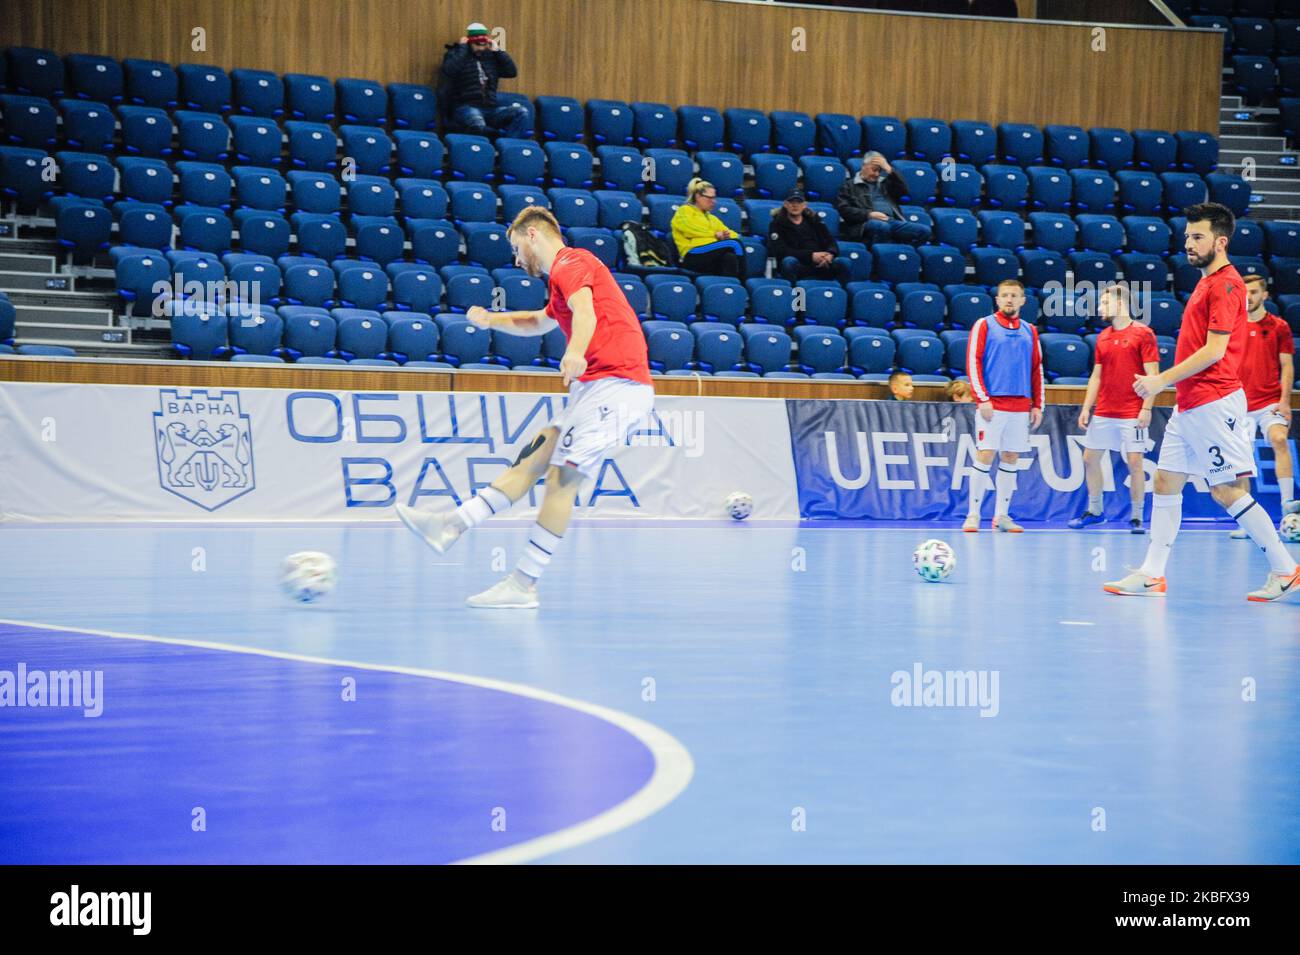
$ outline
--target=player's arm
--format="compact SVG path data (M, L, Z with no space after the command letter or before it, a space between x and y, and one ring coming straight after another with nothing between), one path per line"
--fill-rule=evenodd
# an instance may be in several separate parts
M1159 361L1146 361L1144 364L1144 370L1148 376L1159 375ZM1145 397L1143 401L1142 409L1149 412L1154 405L1155 397L1155 393Z
M467 313L467 320L480 327L492 329L517 336L537 336L546 334L558 325L545 309L504 312L493 312L478 306L472 306Z
M1226 353L1231 336L1230 332L1208 329L1206 342L1203 346L1187 358L1163 372L1136 377L1134 388L1144 398L1153 397L1166 388L1203 371L1222 359Z
M1289 421L1291 417L1291 398L1294 381L1294 355L1286 352L1280 352L1278 356L1281 370L1280 380L1281 390L1281 396L1277 408L1278 413Z
M587 368L586 352L596 327L597 318L594 309L592 291L589 286L582 286L568 298L567 303L573 314L568 345L559 365L565 387L573 380L580 378Z
M1041 424L1045 399L1045 385L1042 361L1042 354L1037 330L1034 326L1030 326L1033 343L1033 350L1031 368L1031 386L1032 398L1030 416L1031 427L1036 428Z
M1095 363L1091 373L1078 420L1080 427L1086 428L1091 418L1092 409L1095 405L1099 392L1101 377L1101 367L1099 363Z
M967 359L967 374L975 400L986 420L992 420L990 398L984 386L983 361L984 347L986 335L986 320L980 319L968 342Z
M1145 396L1137 419L1141 428L1147 428L1150 424L1156 393L1152 393ZM1147 376L1155 376L1159 374L1159 359L1144 361L1143 366Z

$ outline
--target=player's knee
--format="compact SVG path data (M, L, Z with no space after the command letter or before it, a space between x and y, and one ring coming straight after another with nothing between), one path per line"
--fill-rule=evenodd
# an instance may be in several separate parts
M1241 479L1234 481L1214 486L1210 488L1211 495L1216 502L1225 508L1249 492L1249 479Z
M557 486L564 487L573 485L580 482L582 477L581 473L577 468L570 465L551 465L547 473L547 487Z
M550 452L554 445L555 429L546 429L541 432L526 446L521 450L514 463L516 467L522 466L535 476L540 476L546 469L549 459Z
M1176 478L1162 471L1157 471L1153 484L1153 490L1155 494L1164 495L1168 495L1178 493L1181 489L1181 485Z
M1226 508L1241 495L1234 491L1232 485L1220 485L1211 488L1211 496L1219 505Z

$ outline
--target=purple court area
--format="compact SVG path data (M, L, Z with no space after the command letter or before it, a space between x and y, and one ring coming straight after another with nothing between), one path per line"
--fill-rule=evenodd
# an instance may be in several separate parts
M3 624L0 628L0 671L103 671L103 714L89 719L81 708L4 706L0 716L0 863L446 863L501 849L580 823L620 803L649 782L655 759L643 742L613 723L565 706L466 683L406 674ZM204 812L207 831L193 831L196 806ZM344 701L348 679L355 680L355 701Z

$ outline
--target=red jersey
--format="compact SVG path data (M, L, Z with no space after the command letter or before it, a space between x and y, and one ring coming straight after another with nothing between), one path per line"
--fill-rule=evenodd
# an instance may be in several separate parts
M1132 322L1121 330L1111 326L1105 328L1097 338L1095 363L1100 369L1100 384L1093 413L1100 417L1127 419L1136 418L1143 406L1143 399L1133 390L1135 375L1146 375L1145 362L1159 362L1159 352L1155 334L1148 326Z
M1294 343L1290 327L1276 316L1266 312L1260 322L1247 322L1247 346L1239 368L1239 374L1246 393L1248 410L1255 411L1278 403L1282 398L1280 381L1281 371L1279 355L1294 354Z
M1184 308L1174 363L1181 363L1205 345L1210 331L1230 334L1229 343L1224 357L1200 372L1175 384L1177 409L1183 412L1234 393L1242 387L1238 372L1247 339L1247 308L1244 282L1234 266L1227 264L1213 273L1202 277Z
M582 287L591 288L596 321L595 329L585 354L588 366L580 382L615 376L651 385L646 342L639 322L626 297L609 270L593 253L584 249L565 247L556 256L549 275L550 298L546 307L547 314L556 321L567 339L571 338L573 314L567 300Z
M1026 412L1032 409L1042 409L1044 405L1044 388L1041 350L1036 326L1028 325L1032 341L1032 356L1030 372L1030 387L1032 396L989 394L986 378L985 355L988 338L988 322L992 319L1008 329L1018 329L1021 321L1019 316L1009 319L998 310L991 318L982 318L976 322L967 346L967 372L976 403L990 401L995 411Z

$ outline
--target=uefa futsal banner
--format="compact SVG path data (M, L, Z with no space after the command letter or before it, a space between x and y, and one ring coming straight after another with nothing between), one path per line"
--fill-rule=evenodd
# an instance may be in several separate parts
M801 517L816 519L960 519L965 517L975 449L975 405L940 402L793 400L787 402ZM1087 507L1082 440L1077 406L1047 405L1040 427L1030 433L1031 452L1020 456L1017 489L1010 508L1013 516L1027 520L1066 521ZM1128 468L1120 454L1112 453L1105 473L1105 515L1112 520L1129 517ZM1261 438L1255 445L1259 479L1252 485L1256 497L1277 518L1281 511L1269 444ZM1184 490L1184 518L1226 519L1201 479L1193 479ZM1149 489L1170 408L1155 408L1149 432L1155 445L1143 461ZM991 517L996 501L992 490L984 498L984 517ZM1292 421L1292 456L1300 420L1298 414Z
M11 521L395 519L395 503L445 510L457 506L511 465L535 434L553 420L567 404L567 395L379 392L0 383L0 515ZM575 518L723 518L726 495L740 489L753 495L757 519L792 519L798 516L786 410L780 399L656 397L656 415L581 486ZM541 499L540 485L510 513L511 517L530 517Z

